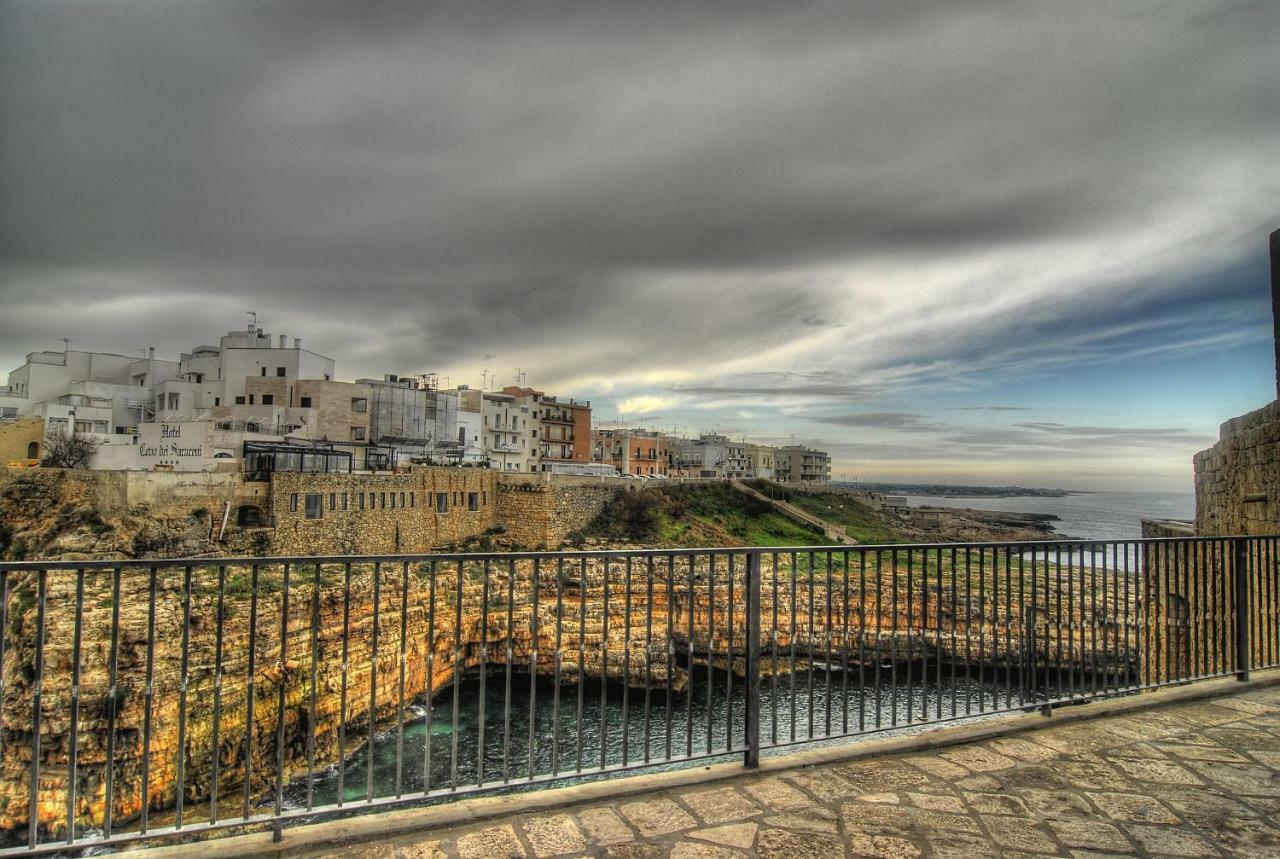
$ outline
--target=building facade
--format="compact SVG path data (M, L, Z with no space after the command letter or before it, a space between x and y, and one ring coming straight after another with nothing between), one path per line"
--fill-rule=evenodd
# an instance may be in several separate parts
M791 445L779 448L777 455L776 479L780 482L787 483L815 485L826 485L830 479L830 458L827 453L800 445Z

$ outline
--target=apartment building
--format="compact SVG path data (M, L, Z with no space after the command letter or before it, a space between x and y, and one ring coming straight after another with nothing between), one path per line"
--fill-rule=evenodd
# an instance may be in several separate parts
M753 478L771 480L775 478L778 449L772 446L748 443L743 446L743 455L747 461L747 476Z
M538 455L537 468L541 471L563 470L560 466L590 462L592 448L591 407L589 402L560 398L526 387L506 386L502 393L512 396L518 404L529 408L532 423L529 434L530 442L536 444Z
M381 445L394 447L401 463L416 460L437 463L461 463L465 442L459 436L459 397L457 391L446 392L438 389L435 374L408 376L388 374L380 380L362 379L356 380L370 388L369 433L370 440Z
M779 482L801 484L824 485L830 481L830 456L825 452L808 448L802 445L791 445L779 448L777 455L776 478Z
M593 447L593 460L616 468L619 473L643 477L670 477L671 451L668 438L660 433L639 429L602 429L592 431Z

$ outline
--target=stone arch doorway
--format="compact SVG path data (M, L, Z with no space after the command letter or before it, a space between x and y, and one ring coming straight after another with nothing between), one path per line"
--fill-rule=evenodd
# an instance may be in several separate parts
M248 504L240 506L237 510L237 525L241 527L265 527L266 523L266 519L264 511L259 506Z
M35 460L40 458L40 443L37 441L33 441L28 444L27 451L27 459Z

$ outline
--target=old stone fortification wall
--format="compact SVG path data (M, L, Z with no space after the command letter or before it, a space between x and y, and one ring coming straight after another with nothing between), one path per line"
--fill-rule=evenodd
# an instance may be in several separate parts
M195 510L202 509L212 515L221 515L223 504L230 503L233 508L242 503L266 504L267 484L247 482L239 472L175 472L72 470L42 468L34 469L0 468L0 488L16 480L45 482L51 485L70 479L86 488L93 500L98 514L105 517L124 514L143 505L155 516L164 517L188 516Z
M278 473L272 476L270 503L276 526L271 534L272 551L281 554L421 553L483 534L497 525L498 500L495 472L481 469L422 467L405 474L368 474ZM312 496L311 517L308 513L308 496Z
M43 420L36 418L25 418L16 421L0 423L0 465L12 461L27 461L30 450L30 444L34 442L37 446L37 456L33 458L38 460L44 453L43 443L44 429Z
M1280 534L1280 399L1262 408L1222 424L1218 443L1194 457L1197 533L1209 536Z
M543 474L513 475L498 476L498 517L509 539L518 545L529 548L557 548L569 534L584 527L620 491L626 491L644 483L625 479Z

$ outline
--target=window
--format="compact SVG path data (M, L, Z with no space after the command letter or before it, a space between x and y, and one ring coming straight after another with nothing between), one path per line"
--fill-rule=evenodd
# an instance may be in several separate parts
M412 508L416 507L416 493L412 491L409 494L409 506Z
M246 402L246 398L243 396L235 396L235 404L240 405L244 405Z
M341 508L344 512L348 510L348 493L344 491L341 495Z
M366 427L351 427L351 437L353 441L364 441L366 436Z
M274 405L274 394L264 394L262 397L262 405Z
M365 508L365 494L362 492L358 494L359 504L359 510L363 511Z
M329 495L329 508L331 511L336 509L336 493L331 492Z
M447 493L439 492L436 495L436 512L440 514L446 514L448 511L448 503L449 499Z
M305 515L307 519L318 519L322 518L323 502L322 496L317 493L305 495Z
M255 399L255 395L249 393L248 398L248 404L254 404Z
M170 392L168 395L168 409L175 410L179 408L180 396L178 393Z
M298 508L298 494L296 493L290 494L289 507L290 512L296 512Z
M286 367L276 367L276 377L286 377Z
M386 493L381 491L380 496L380 509L386 509Z
M312 408L312 398L309 396L305 396L300 398L300 408Z
M220 406L220 398L216 397L214 399L214 403L215 407Z
M399 494L399 502L402 509L405 505L406 499L405 492L401 491Z
M358 413L366 413L368 410L368 400L365 398L352 398L351 403L351 411Z
M265 366L261 368L260 376L265 377L266 375L266 368Z
M390 508L395 510L396 506L396 492L391 492L390 495Z
M474 512L479 509L479 494L475 492L468 492L468 510Z
M376 503L375 493L371 491L368 494L368 503L369 509L376 509Z

